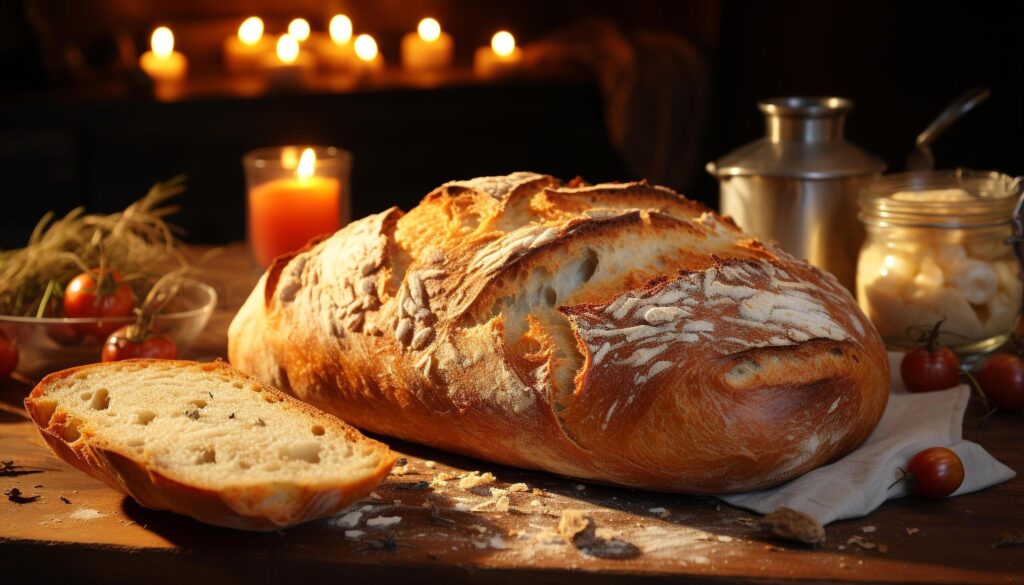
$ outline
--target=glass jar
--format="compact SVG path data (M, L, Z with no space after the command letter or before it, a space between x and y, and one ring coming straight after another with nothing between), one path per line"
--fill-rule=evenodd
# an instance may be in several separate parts
M858 303L891 349L904 349L916 342L941 319L941 342L964 356L988 352L1005 342L1012 330L1022 302L1020 266L1010 241L1014 233L1013 211L1021 194L1021 181L999 173L962 170L919 172L882 176L860 194L861 217L867 236L859 256L856 287Z

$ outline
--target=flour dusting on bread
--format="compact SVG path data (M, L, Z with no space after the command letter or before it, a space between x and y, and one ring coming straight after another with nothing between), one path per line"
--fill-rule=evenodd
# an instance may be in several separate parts
M520 173L445 183L406 214L394 209L357 222L274 267L254 296L278 299L276 303L247 302L231 327L230 360L369 430L509 464L631 486L700 493L757 489L789 478L852 449L869 434L885 406L888 372L883 345L849 293L830 275L744 234L735 223L665 188L637 182L588 185L578 179L565 184L547 175ZM809 437L829 437L812 446Z

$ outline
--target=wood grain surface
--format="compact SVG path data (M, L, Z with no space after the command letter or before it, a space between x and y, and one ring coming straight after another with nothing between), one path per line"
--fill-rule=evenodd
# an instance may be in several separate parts
M353 513L269 534L246 533L207 526L175 514L148 510L57 460L44 446L19 405L30 387L12 381L0 387L0 460L12 462L0 471L0 489L18 488L26 503L0 499L0 583L59 582L235 583L270 580L348 582L458 583L463 582L552 583L578 579L596 583L635 583L648 581L776 583L785 581L830 582L1024 583L1024 545L993 546L1007 534L1024 536L1024 480L1020 477L982 492L936 502L908 498L888 503L868 517L828 525L826 544L813 548L773 540L759 527L757 516L702 497L687 497L613 488L498 466L383 438L408 460L372 496L349 510ZM189 357L207 360L224 354L226 325L256 279L243 247L236 244L211 261L203 278L217 285L221 298L217 313ZM971 407L964 433L1015 470L1024 471L1024 414L998 414L983 422ZM631 543L639 552L628 558L600 558L567 544L557 531L559 516L565 509L584 510L597 524L599 537ZM493 473L495 482L472 489L459 488L459 476L475 471ZM440 482L441 473L455 478Z

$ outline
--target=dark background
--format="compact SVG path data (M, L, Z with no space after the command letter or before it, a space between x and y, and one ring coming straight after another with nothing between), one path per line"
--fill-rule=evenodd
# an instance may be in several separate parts
M97 211L115 211L140 196L154 181L185 172L190 183L176 221L186 229L188 241L216 243L243 239L245 194L240 158L248 149L275 144L320 143L342 146L354 152L353 209L356 217L394 205L409 208L430 189L447 180L527 169L595 181L635 179L605 128L606 93L586 73L482 83L458 75L427 86L396 80L343 91L317 90L245 95L220 80L217 42L250 13L285 22L293 15L305 15L321 30L336 9L351 15L358 31L373 31L389 63L397 63L399 37L426 14L436 15L456 39L458 65L469 65L473 48L486 43L493 29L510 28L524 45L542 39L571 24L600 16L617 25L627 37L652 29L666 30L688 41L707 68L706 113L698 120L674 120L680 131L693 130L699 137L686 182L672 187L714 206L717 186L701 165L763 134L763 124L755 105L759 99L783 95L842 95L857 103L847 123L847 138L899 168L911 148L914 136L958 93L977 84L992 88L993 97L944 135L935 148L939 167L968 166L1024 175L1024 10L1020 2L591 1L489 3L449 0L350 2L312 1L136 2L117 0L89 2L20 0L0 2L0 248L22 245L36 220L48 209L63 213L80 204ZM170 22L190 63L197 90L169 103L154 99L138 74L117 61L127 42L143 48L153 25ZM69 46L87 63L86 73L66 67Z

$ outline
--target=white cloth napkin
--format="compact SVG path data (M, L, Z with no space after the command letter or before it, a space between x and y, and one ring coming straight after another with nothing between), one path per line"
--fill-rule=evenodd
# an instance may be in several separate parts
M782 506L807 513L823 525L836 520L859 517L869 514L888 499L902 497L908 493L903 481L889 489L899 476L898 468L905 466L911 457L923 449L939 446L951 448L961 459L965 468L965 480L953 496L969 493L1009 480L1016 475L1014 471L994 458L978 444L962 440L962 422L971 390L964 384L944 391L914 394L906 391L899 376L899 365L903 353L889 353L893 377L888 405L878 426L861 447L836 462L814 470L781 486L757 492L722 496L722 500L732 505L764 514L770 513Z

